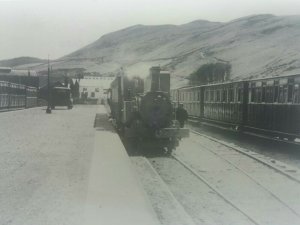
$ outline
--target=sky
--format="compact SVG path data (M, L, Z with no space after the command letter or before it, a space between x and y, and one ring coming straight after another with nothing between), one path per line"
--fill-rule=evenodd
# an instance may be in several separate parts
M300 0L0 0L0 60L5 59L23 56L31 56L45 59L49 55L52 60L61 57L70 53L95 41L103 35L126 27L138 24L150 25L169 24L173 24L178 25L201 19L212 21L226 22L238 18L255 14L293 15L300 14Z

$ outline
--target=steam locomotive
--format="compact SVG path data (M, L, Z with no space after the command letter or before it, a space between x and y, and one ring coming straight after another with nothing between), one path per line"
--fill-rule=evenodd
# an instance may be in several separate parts
M128 139L132 138L138 140L156 147L162 147L167 153L171 153L178 145L180 139L189 136L189 130L185 128L181 128L174 117L174 108L170 99L170 72L161 71L160 67L152 67L150 70L150 75L144 80L137 78L130 79L125 76L118 76L112 83L109 92L108 102L110 106L112 118L121 135Z

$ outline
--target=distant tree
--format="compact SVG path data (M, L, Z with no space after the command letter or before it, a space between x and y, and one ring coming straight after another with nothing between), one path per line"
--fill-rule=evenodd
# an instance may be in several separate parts
M189 84L192 85L199 85L203 84L219 82L223 82L229 78L230 77L231 69L231 64L227 63L224 63L218 62L216 63L211 63L202 65L198 70L189 75Z

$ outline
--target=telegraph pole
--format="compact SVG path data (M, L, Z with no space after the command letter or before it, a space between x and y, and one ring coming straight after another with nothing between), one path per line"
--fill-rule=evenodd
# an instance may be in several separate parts
M51 113L50 98L50 69L49 54L48 56L48 83L47 81L48 85L47 84L48 88L48 102L47 106L46 113L49 114Z

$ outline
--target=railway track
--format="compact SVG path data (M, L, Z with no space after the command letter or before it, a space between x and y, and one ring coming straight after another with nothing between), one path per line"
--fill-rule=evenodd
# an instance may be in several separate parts
M240 207L235 203L232 201L216 188L208 181L202 176L197 173L197 172L176 156L172 155L172 159L173 158L178 162L185 168L189 171L200 180L204 183L213 191L226 202L250 220L253 224L258 225L263 225L263 224L259 222L245 211L245 210Z
M141 157L138 159L133 159L134 164L138 164L138 170L142 167L149 167L149 171L157 176L156 180L149 183L149 179L144 177L148 172L142 169L140 172L146 191L150 197L155 199L153 205L156 212L161 219L162 225L203 224L214 225L221 224L225 221L227 222L224 224L237 225L243 224L248 225L263 225L257 221L233 203L211 185L205 179L198 177L194 171L171 155L170 157L148 158ZM171 165L171 168L176 168L180 170L182 175L180 179L175 179L175 183L172 183L172 178L176 176L178 170L172 170L172 172L167 172L171 177L166 176L166 172L157 168L157 163L161 165ZM170 217L170 211L164 207L181 209L178 212L173 212L171 217L184 215L184 220L180 221L182 218L167 222L165 217ZM156 186L163 186L162 190L155 191ZM163 203L156 202L158 198L163 199ZM195 185L189 186L190 181ZM189 193L190 196L185 196L185 193ZM182 182L184 181L188 180L188 182ZM164 184L157 184L162 182ZM169 203L173 201L172 205Z
M225 201L238 211L248 218L250 221L257 225L262 225L264 224L260 222L254 218L254 217L247 213L247 211L239 206L238 205L238 204L231 200L224 194L220 191L212 184L206 179L198 173L186 163L180 159L180 158L175 155L170 156L173 158L184 167L209 187ZM299 218L300 218L300 214L287 203L266 187L258 181L248 173L233 163L223 158L221 159L223 159L232 165L248 177L255 183L263 189L268 193L275 199L288 209L295 215ZM220 157L222 156L217 155Z
M296 170L294 168L290 169L282 168L282 166L275 166L274 164L274 160L268 160L257 157L257 153L250 152L242 148L231 145L217 139L193 130L190 131L195 134L203 137L217 143L225 146L235 151L253 159L262 164L276 171L300 184L300 173ZM220 157L222 157L218 154L214 151L202 145L205 149L212 152Z
M148 164L151 164L156 173L169 189L186 213L194 220L196 224L236 224L275 225L300 224L300 200L300 181L298 171L294 171L289 167L284 167L278 162L275 163L270 159L263 158L257 154L197 132L192 130L191 140L183 140L182 146L169 157L163 156L147 156ZM198 160L196 156L189 156L191 151L200 152L199 159L208 155L207 159ZM243 166L246 161L247 166L253 167L258 166L258 170L252 173L252 169L245 169ZM216 172L213 166L218 159L221 163L217 169L221 170ZM270 180L263 180L270 175ZM243 158L239 161L231 159ZM201 139L196 137L201 134ZM224 152L222 148L228 149ZM223 146L218 150L218 146ZM262 174L261 178L258 175Z
M165 169L164 163L168 166L172 164L171 168L178 167L176 168L181 168L181 171L186 171L184 173L194 176L198 181L205 185L210 189L209 193L213 193L219 197L227 206L224 207L230 208L234 209L240 215L244 216L244 222L242 218L238 219L233 217L233 219L236 219L237 224L252 224L259 225L272 224L276 224L272 222L267 223L265 222L269 220L266 217L265 220L258 216L250 210L244 207L237 201L232 199L224 193L215 185L203 176L200 174L187 163L174 154L170 157L154 158L148 158L149 163L160 177L160 179L165 181L170 190L169 192L173 194L178 202L180 203L185 210L196 222L196 225L198 219L190 212L189 207L185 199L181 199L175 191L180 188L176 186L174 189L171 179L167 176L165 171L161 170L160 166L157 166L157 161L160 160L163 170ZM293 215L295 224L298 224L297 221L300 222L300 217L299 213L283 200L274 193L241 169L237 168L242 173L248 177L258 186L265 191L269 195L273 197L273 201L277 201L278 205L280 205L280 208L284 209L289 212L290 215ZM214 204L213 205L214 201L208 203L217 208L213 209L216 211L223 210L218 208L220 204ZM283 223L281 222L276 223L279 224L288 224L291 222ZM189 192L189 190L182 189L182 192ZM225 218L221 218L214 218L217 220L221 220ZM218 217L218 212L213 216ZM245 217L249 221L245 223ZM199 192L198 197L203 193ZM206 210L204 206L204 208L199 211ZM206 224L215 224L210 222L209 222ZM197 197L194 192L195 200ZM226 224L232 224L230 223L223 223ZM199 202L200 205L203 204Z

